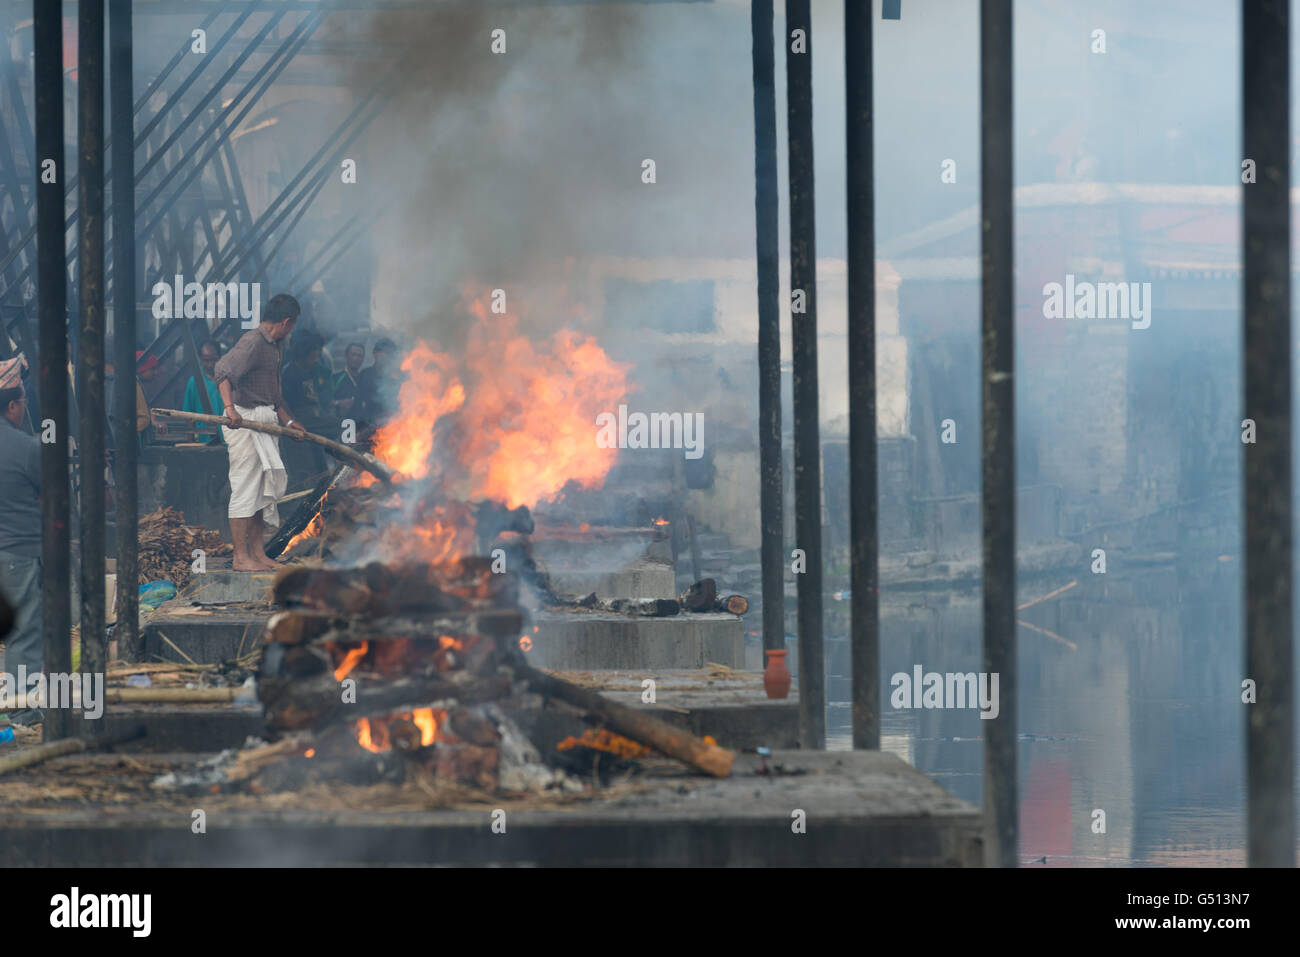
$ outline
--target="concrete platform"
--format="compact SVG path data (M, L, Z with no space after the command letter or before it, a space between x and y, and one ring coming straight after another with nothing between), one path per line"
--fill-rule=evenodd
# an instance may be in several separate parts
M231 659L261 646L264 627L273 610L268 606L264 609L244 607L202 607L191 604L189 599L178 599L164 603L142 620L141 634L144 645L144 660L185 662L187 657L196 664L211 664Z
M571 568L548 571L553 587L559 592L584 596L593 592L600 598L673 598L677 596L674 570L672 564L645 560L641 560L619 569L611 571L606 568Z
M759 775L757 756L740 755L730 778L714 779L669 772L644 779L645 788L537 811L505 797L475 810L384 811L381 800L365 811L312 809L302 794L286 809L284 795L150 794L148 784L158 767L113 771L139 780L140 800L88 804L71 797L43 797L45 787L74 788L76 779L95 775L96 765L84 756L63 757L0 779L0 867L427 865L431 866L846 866L979 866L983 860L980 813L890 753L776 751L767 762L776 773ZM205 810L206 834L191 833L193 808ZM494 806L506 811L506 833L491 832ZM792 829L802 811L804 834ZM123 760L106 754L105 763Z
M262 737L266 736L265 723L260 705L255 702L245 707L228 704L146 705L109 705L98 720L86 720L81 711L70 711L69 736L93 736L109 734L141 726L147 730L145 736L118 746L117 751L140 753L216 751L241 747L249 736Z
M178 597L188 603L197 602L203 605L216 605L232 603L265 602L269 604L271 588L277 573L272 571L260 572L245 572L228 569L211 569L206 573L193 576L188 584L179 592Z
M685 614L664 618L632 617L608 613L579 611L571 612L535 612L534 622L538 630L532 634L533 648L528 658L535 665L561 670L695 669L712 662L741 669L744 663L744 622L739 616L724 614Z

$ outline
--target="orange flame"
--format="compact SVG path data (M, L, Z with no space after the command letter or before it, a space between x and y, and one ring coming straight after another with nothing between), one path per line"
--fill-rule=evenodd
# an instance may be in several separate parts
M446 719L446 711L423 708L390 716L386 719L374 719L362 718L355 721L354 728L358 743L367 750L376 753L392 750L392 741L388 731L388 723L405 719L411 721L421 733L421 747L426 747L437 741L437 729L440 722Z
M300 542L320 535L324 529L324 522L323 515L318 511L303 531L289 540L284 549L285 553L289 551Z
M519 640L519 647L525 652L531 651L533 647L533 641L527 636L522 636Z
M665 526L670 524L669 520L662 517L654 519L653 524L656 526Z
M436 737L437 723L435 719L433 710L429 708L415 709L412 714L412 722L421 730L421 746L427 746L433 743Z
M355 667L368 650L368 641L364 641L359 645L350 649L334 672L335 681L342 681Z
M585 488L600 487L619 452L596 445L596 416L616 408L627 395L626 364L614 362L592 338L564 329L540 343L517 333L519 304L515 300L511 316L492 315L487 291L466 300L463 309L476 320L463 351L455 357L419 340L401 365L405 378L398 395L399 413L375 433L373 452L409 480L433 479L440 500L473 501L490 498L511 508L554 500L570 482ZM465 522L435 508L413 518L411 525L389 528L380 547L390 556L436 561L458 557L475 547L474 537Z

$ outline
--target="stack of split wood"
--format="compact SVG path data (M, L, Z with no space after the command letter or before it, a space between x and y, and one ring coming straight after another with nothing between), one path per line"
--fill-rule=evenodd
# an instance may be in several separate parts
M175 508L166 507L139 519L139 573L141 582L167 579L179 589L189 582L195 549L202 549L208 559L232 553L232 545L222 543L221 533L198 526L185 525L183 514Z
M720 776L729 774L735 754L639 711L529 666L519 644L530 626L519 602L520 581L515 574L493 574L490 558L466 558L441 564L390 567L377 563L354 569L290 568L279 575L273 593L280 611L268 623L258 686L273 744L240 756L237 768L227 768L226 783L254 782L258 787L297 787L321 781L362 784L414 775L444 783L508 792L582 788L573 773L586 774L602 755L605 767L636 762L625 755L652 753L678 759L699 771ZM599 747L605 740L620 743L617 750Z

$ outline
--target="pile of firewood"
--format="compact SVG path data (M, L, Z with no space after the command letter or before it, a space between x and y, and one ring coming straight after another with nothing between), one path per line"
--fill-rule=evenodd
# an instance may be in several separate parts
M727 776L735 754L640 711L528 665L519 644L530 625L518 601L519 581L515 574L492 574L490 559L473 557L434 565L387 566L377 563L353 569L285 568L272 590L279 611L268 621L257 686L272 743L242 752L190 784L259 790L296 788L315 783L372 784L410 779L503 793L581 790L593 767L627 766L648 756L677 758L700 772Z
M175 508L167 507L142 517L139 521L139 574L141 583L165 579L172 582L179 590L190 580L194 549L202 549L208 558L230 554L233 550L231 545L222 542L220 533L198 526L185 525L183 514Z

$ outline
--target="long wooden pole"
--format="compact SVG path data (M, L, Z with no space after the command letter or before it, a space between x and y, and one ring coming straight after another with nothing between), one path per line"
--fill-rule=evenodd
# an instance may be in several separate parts
M726 777L730 775L735 756L734 752L709 743L658 718L609 699L595 692L546 673L530 668L522 671L522 676L535 691L561 699L603 719L612 730L717 777Z
M80 737L64 738L43 743L0 758L0 774L41 763L54 757L121 744L142 736L146 733L143 727L138 726L127 730L94 738Z
M300 432L283 426L245 420L240 427L280 437L312 442L325 448L335 455L344 458L390 484L398 475L397 471L369 453L365 453L311 432ZM151 409L151 414L162 417L230 427L231 421L223 416L166 409Z

